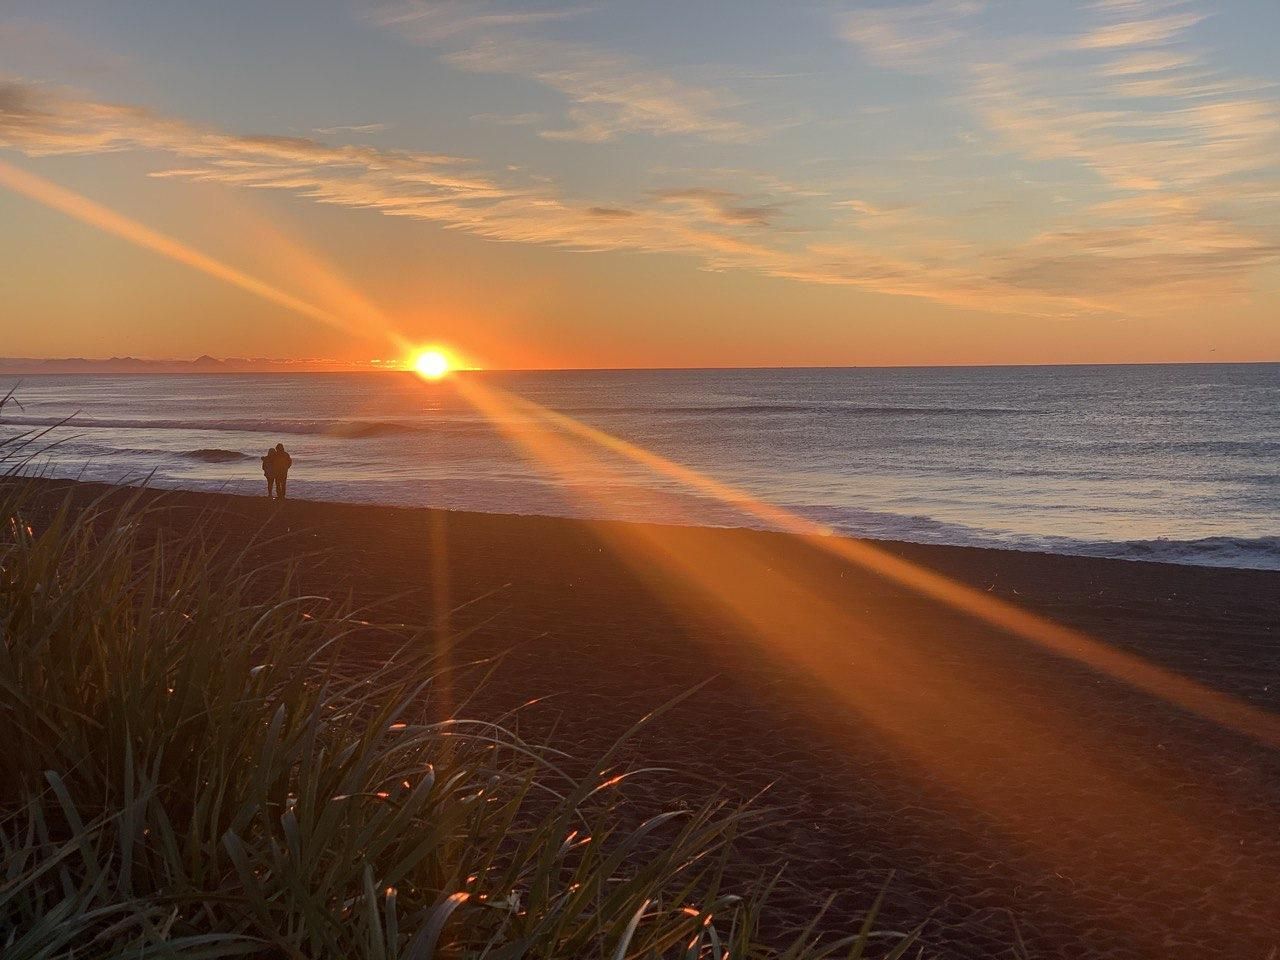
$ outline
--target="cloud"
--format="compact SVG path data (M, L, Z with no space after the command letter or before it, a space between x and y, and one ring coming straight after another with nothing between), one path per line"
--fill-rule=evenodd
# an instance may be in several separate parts
M415 184L421 189L430 188L441 196L492 197L502 192L491 180L468 173L469 162L450 156L407 151L390 151L362 145L331 145L308 137L261 134L234 135L200 127L135 106L101 102L59 92L42 85L16 80L0 80L0 145L18 149L31 156L111 152L125 150L154 150L209 163L208 167L187 168L170 174L240 182L246 185L280 185L281 178L370 177Z
M1152 74L1178 70L1198 64L1200 58L1186 52L1142 51L1117 58L1103 65L1098 72L1105 77L1122 77L1140 74Z
M856 198L836 202L834 206L854 212L854 226L863 235L875 235L880 246L922 251L927 248L934 250L949 249L954 256L964 244L947 234L956 225L942 216L927 214L921 204L897 200L874 202L866 199Z
M1159 44L1173 39L1206 18L1202 15L1191 12L1157 17L1150 17L1127 20L1101 27L1079 38L1075 44L1081 49L1109 49Z
M513 75L530 78L564 95L575 105L569 110L570 128L543 131L545 138L600 142L630 131L662 135L690 135L727 142L739 142L750 138L751 132L744 124L723 115L729 103L716 91L681 84L669 76L644 68L632 60L583 46L549 41L506 37L498 39L481 39L445 55L447 62L470 72Z
M442 49L443 60L467 72L506 75L529 79L562 95L568 102L568 126L541 130L543 138L566 141L603 142L631 132L660 136L686 135L721 142L742 142L756 135L747 125L728 115L735 103L720 91L684 83L633 58L582 44L567 43L529 34L530 28L572 19L592 11L587 7L509 7L486 3L408 1L381 5L374 14L378 23L395 28L416 42Z
M106 103L11 79L0 85L0 145L34 156L136 150L170 155L182 161L151 176L249 188L283 190L320 202L426 221L498 241L541 244L582 251L634 251L672 253L693 257L707 270L743 270L808 282L855 286L977 306L980 297L986 309L1031 309L1036 298L1010 285L993 285L958 268L930 268L907 259L891 260L865 247L825 245L799 231L770 229L779 204L749 201L737 192L706 187L671 188L626 205L573 202L544 184L534 188L512 186L473 171L470 161L441 154L383 150L367 146L331 146L306 137L230 134L156 114L143 108Z
M1156 0L1103 0L1085 11L1091 21L1077 32L1055 38L986 36L963 5L935 2L862 14L853 26L841 21L843 35L875 61L913 72L929 71L956 92L946 102L977 116L1003 150L1050 168L1060 182L1064 162L1078 167L1069 188L1081 202L1020 246L977 253L969 265L996 285L1056 299L1074 294L1117 311L1153 313L1165 308L1183 309L1198 301L1242 298L1258 270L1280 263L1275 185L1280 185L1280 107L1264 85L1212 68L1208 51L1194 49L1189 32L1206 17L1187 3ZM867 218L877 216L873 205L846 204Z
M704 220L731 225L768 226L782 207L777 204L765 204L751 205L744 202L745 197L732 191L700 187L657 190L653 195L663 202L681 205L700 215Z
M893 7L878 7L847 14L840 19L840 31L844 39L859 46L867 57L878 63L903 69L932 69L944 52L963 38L962 23L982 11L983 5L973 0L934 0L926 3Z
M1230 206L1232 195L1223 182L1211 181L1200 194L1161 188L1099 204L1039 234L1027 243L1003 249L968 244L948 235L957 222L901 202L860 196L836 206L793 184L768 188L769 177L742 191L705 183L667 187L636 197L575 199L531 175L516 183L445 152L389 150L360 144L333 145L310 137L227 133L131 105L113 104L27 82L0 81L0 145L34 156L143 150L175 161L152 176L285 191L320 202L424 221L497 241L540 244L581 251L632 251L683 255L709 270L744 270L767 276L925 298L944 304L1042 317L1118 311L1185 300L1191 293L1233 296L1259 266L1280 261L1276 239L1246 229L1225 212L1209 217L1208 208ZM1101 110L1068 124L1054 101L1030 110L1019 94L1010 116L1036 120L1026 134L1052 157L1075 156L1119 178L1161 158L1128 158L1121 147L1099 138L1122 116ZM1212 131L1266 126L1267 114L1212 102L1193 107L1183 123L1207 139L1220 136ZM1171 178L1188 161L1187 179L1202 175L1201 162L1170 159L1153 172ZM979 97L987 110L1007 95L997 86ZM1224 138L1219 152L1226 163L1238 148ZM1233 165L1251 171L1252 146ZM1253 184L1254 198L1268 197L1265 178ZM855 239L849 239L848 212L857 214Z
M588 215L594 217L605 219L624 219L636 216L636 212L626 209L613 207L591 206L587 210Z
M571 19L592 9L584 6L570 7L551 6L538 9L512 9L479 0L394 0L376 5L374 19L385 25L398 27L414 38L426 42L436 42L464 35L516 27L524 27Z
M417 217L495 237L594 248L644 247L651 243L692 249L682 238L685 217L647 215L613 205L571 205L546 187L513 186L476 171L473 161L445 154L382 149L364 145L333 145L308 137L267 134L232 134L157 114L145 108L99 101L27 81L0 80L0 145L34 157L147 150L179 159L182 163L152 173L156 177L223 183L243 187L289 190L322 202L375 209L387 214ZM724 194L722 222L739 224L760 214L732 208ZM622 233L606 221L646 220L647 235L642 237L630 226ZM682 229L673 231L661 223L665 218Z
M1245 279L1256 269L1280 262L1280 237L1244 229L1237 223L1210 215L1196 200L1175 194L1109 200L1090 208L1075 226L1045 232L1005 260L1005 267L995 272L998 279L1011 285L1057 294L1083 290L1117 301L1144 305L1148 312L1153 304L1175 304L1189 296L1240 300Z
M366 134L376 134L384 132L388 129L388 125L383 123L368 123L355 125L343 125L319 128L315 128L313 132L323 135L338 135L347 133Z
M1280 140L1280 111L1274 101L1246 94L1247 86L1229 83L1207 84L1201 74L1174 73L1142 84L1126 79L1072 89L1059 74L989 63L973 68L970 104L991 130L1013 148L1034 159L1070 159L1084 164L1113 186L1122 189L1194 188L1199 184L1275 167ZM1132 102L1152 99L1164 102Z
M1182 3L1157 0L1104 0L1093 5L1111 21L1056 41L1002 37L997 43L973 36L946 61L932 61L933 68L955 74L966 89L956 102L965 104L1008 146L1034 160L1065 159L1080 162L1118 189L1184 188L1275 166L1280 145L1280 110L1261 84L1230 77L1207 66L1205 54L1188 48L1186 33L1205 18ZM957 16L954 5L933 3L895 11L889 22L921 31L927 45L933 41L939 16Z

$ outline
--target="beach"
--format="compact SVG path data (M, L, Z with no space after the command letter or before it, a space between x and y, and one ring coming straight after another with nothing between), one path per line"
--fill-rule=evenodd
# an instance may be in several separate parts
M730 873L743 881L783 873L768 913L779 932L803 924L832 896L823 929L853 930L882 887L886 896L876 924L892 931L923 925L926 956L1013 957L1020 937L1032 957L1264 957L1280 945L1280 751L1270 738L1280 689L1280 573L949 546L881 543L884 554L1078 631L1107 651L1131 656L1240 706L1235 730L1197 713L1178 684L1142 690L1061 650L1054 651L799 537L775 532L312 502L39 481L43 497L111 506L140 495L156 533L190 531L264 566L263 591L279 586L279 560L293 562L293 594L348 598L369 623L408 623L456 669L431 694L444 712L502 721L588 765L646 714L659 711L623 748L625 764L661 768L621 787L639 811L667 809L714 795L750 799L773 812L738 843ZM383 632L351 638L345 654L377 663L395 653Z

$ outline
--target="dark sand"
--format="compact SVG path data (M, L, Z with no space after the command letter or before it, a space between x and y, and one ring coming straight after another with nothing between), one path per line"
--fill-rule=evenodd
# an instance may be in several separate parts
M239 543L266 534L273 556L300 555L300 590L379 604L380 616L431 625L447 610L453 630L470 630L452 653L463 661L508 653L464 712L488 718L536 697L549 698L520 713L520 730L533 738L554 728L555 744L583 758L598 754L643 714L705 680L708 686L654 721L630 747L629 757L678 769L628 788L641 808L666 807L721 792L746 797L770 785L767 803L784 809L790 819L742 842L735 874L745 877L789 865L769 918L777 930L806 920L830 894L837 896L823 927L848 931L892 872L881 926L899 930L923 922L930 957L1011 957L1016 925L1031 957L1269 957L1280 942L1280 751L1026 643L781 534L595 523L553 519L168 493L162 523ZM894 554L1011 601L1274 714L1280 700L1280 574L958 548L885 544ZM694 584L704 578L749 599L720 607ZM79 503L103 493L102 487L71 485Z

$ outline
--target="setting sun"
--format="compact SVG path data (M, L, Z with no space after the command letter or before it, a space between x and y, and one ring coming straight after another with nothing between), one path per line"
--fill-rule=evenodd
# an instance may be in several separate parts
M426 350L417 355L413 364L413 369L420 375L430 379L438 379L446 375L450 370L452 365L448 357L442 352L438 350Z

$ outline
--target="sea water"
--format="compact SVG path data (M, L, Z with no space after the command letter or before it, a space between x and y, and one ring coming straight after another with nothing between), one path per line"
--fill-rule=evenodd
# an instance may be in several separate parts
M1280 364L514 372L462 373L435 383L401 373L0 377L0 394L15 387L15 401L0 411L0 436L27 435L28 471L58 477L262 495L265 488L258 459L281 441L294 458L289 495L309 499L715 525L768 526L754 516L618 454L549 426L510 398L522 397L798 514L862 537L1280 570Z

